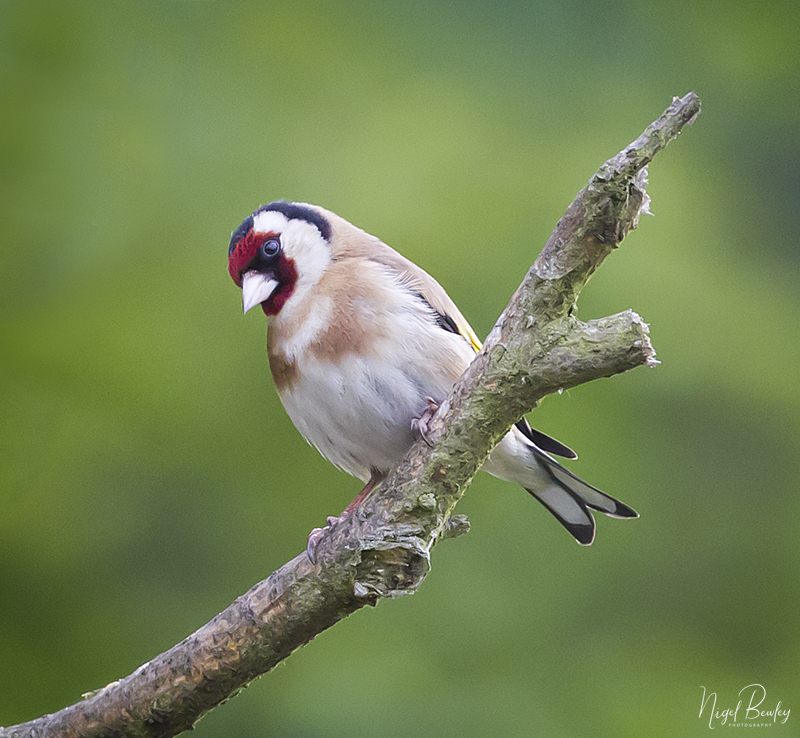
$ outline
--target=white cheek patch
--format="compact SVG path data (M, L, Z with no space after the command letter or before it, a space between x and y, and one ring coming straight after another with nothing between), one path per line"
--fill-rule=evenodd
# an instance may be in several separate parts
M286 256L297 263L301 281L306 278L315 283L330 262L330 246L321 235L317 227L303 220L296 219L290 221L281 234L281 238Z
M297 270L297 280L293 294L288 298L281 311L285 315L291 313L321 278L331 259L330 246L316 226L301 218L289 218L277 211L267 210L256 213L253 218L253 230L258 233L274 233L279 235L285 256L294 262Z
M273 232L279 234L284 230L288 222L287 218L282 213L275 211L261 211L254 216L253 223L253 230L258 233L262 233Z
M288 314L296 307L319 281L331 261L330 245L325 241L317 227L301 219L294 219L289 221L281 234L281 239L285 256L295 263L298 275L295 291L287 301L282 311Z
M297 263L299 274L299 282L303 281L316 282L330 261L330 248L315 225L299 218L287 219L282 213L275 211L263 211L254 216L253 230L258 233L272 232L279 235L286 256Z

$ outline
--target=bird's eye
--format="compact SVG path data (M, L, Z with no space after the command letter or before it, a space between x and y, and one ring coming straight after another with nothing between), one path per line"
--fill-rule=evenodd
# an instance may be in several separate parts
M260 250L263 257L267 259L272 259L280 252L281 248L280 241L274 238L270 238L261 245Z

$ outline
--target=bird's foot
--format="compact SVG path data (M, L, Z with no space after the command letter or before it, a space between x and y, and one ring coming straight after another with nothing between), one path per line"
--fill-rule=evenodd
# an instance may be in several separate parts
M326 522L326 526L321 528L319 527L312 529L308 537L306 552L312 564L316 564L316 549L326 532L336 524L346 518L347 514L344 513L340 516L328 516Z
M327 516L327 525L323 528L314 528L310 533L308 537L306 552L308 557L312 564L316 564L316 549L324 535L328 531L335 525L351 516L358 506L369 493L376 486L385 479L387 473L372 469L370 478L365 486L361 491L351 502L345 509L340 516Z
M419 418L412 419L411 424L412 431L416 431L429 447L433 447L433 443L429 439L429 424L435 414L439 408L439 406L432 397L426 397L427 408L423 412Z
M308 536L306 551L308 557L312 564L316 564L316 549L325 533L327 528L322 528L319 527L312 529Z

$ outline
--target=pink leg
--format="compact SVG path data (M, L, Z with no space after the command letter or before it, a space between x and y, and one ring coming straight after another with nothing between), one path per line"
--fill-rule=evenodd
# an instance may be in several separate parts
M353 513L370 492L384 480L389 473L372 469L370 478L359 494L355 497L338 517L330 516L327 519L327 524L325 528L314 528L308 536L307 553L313 564L314 562L314 553L319 542L326 530L340 521L346 518Z
M351 514L376 486L380 484L386 477L389 472L382 472L372 469L370 478L362 490L347 506L339 518L333 518L334 521L344 518Z

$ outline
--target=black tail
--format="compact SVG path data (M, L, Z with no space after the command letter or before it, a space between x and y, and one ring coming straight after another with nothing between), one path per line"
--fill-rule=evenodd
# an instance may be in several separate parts
M633 509L580 479L538 448L531 449L539 465L546 471L549 482L538 489L525 489L546 507L580 544L589 545L593 542L595 534L595 521L591 509L615 518L638 518L638 514Z

